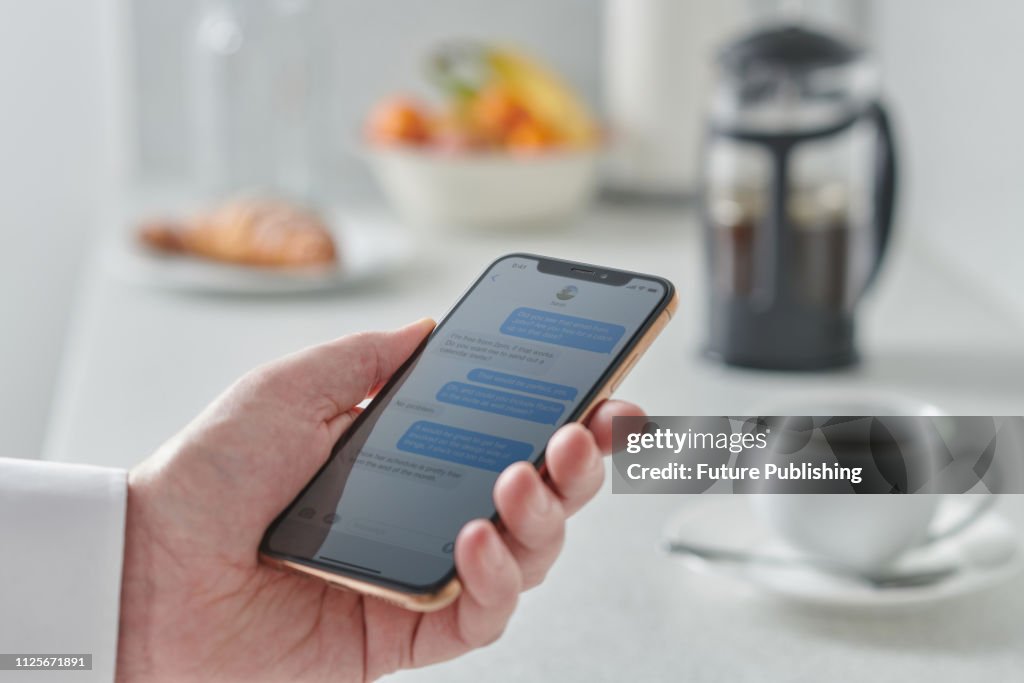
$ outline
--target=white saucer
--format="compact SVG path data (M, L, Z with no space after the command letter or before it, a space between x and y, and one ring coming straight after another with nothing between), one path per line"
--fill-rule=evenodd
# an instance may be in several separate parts
M741 564L709 561L694 556L676 555L689 569L706 574L727 576L747 584L767 594L791 603L822 608L869 611L905 611L931 606L997 586L1011 578L1024 568L1024 552L1021 547L1021 538L1009 521L998 512L991 512L955 537L910 552L893 567L894 571L937 569L955 564L964 567L943 580L921 587L875 588L864 582L819 570L810 565ZM705 495L692 502L671 517L666 527L666 538L754 554L800 558L800 554L785 545L760 526L743 495ZM1005 544L997 562L975 563L966 552L983 538L986 546Z
M113 234L108 237L103 250L104 265L113 275L131 284L198 293L252 294L281 294L308 293L335 290L356 286L370 279L391 273L408 262L414 251L412 238L403 226L380 218L346 216L339 211L331 215L330 225L339 251L340 266L282 270L234 265L176 255L161 255L148 250L135 240L134 232Z

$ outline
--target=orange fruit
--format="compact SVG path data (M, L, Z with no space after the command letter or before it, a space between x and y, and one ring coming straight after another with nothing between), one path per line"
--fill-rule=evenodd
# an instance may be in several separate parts
M508 132L504 139L505 146L510 150L527 152L547 149L556 146L557 142L551 131L537 121L528 119L519 122Z
M492 141L499 142L503 139L522 122L530 118L530 112L507 89L500 86L487 86L468 102L467 116L472 126Z
M427 108L412 98L396 96L379 102L371 111L367 124L367 136L372 142L380 144L406 144L421 145L430 142L432 128L431 117Z

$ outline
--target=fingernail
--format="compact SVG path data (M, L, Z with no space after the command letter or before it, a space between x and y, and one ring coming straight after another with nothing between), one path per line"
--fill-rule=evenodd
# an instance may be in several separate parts
M432 328L436 326L436 322L432 318L428 317L424 317L410 324L410 326L422 327L426 327L428 326Z

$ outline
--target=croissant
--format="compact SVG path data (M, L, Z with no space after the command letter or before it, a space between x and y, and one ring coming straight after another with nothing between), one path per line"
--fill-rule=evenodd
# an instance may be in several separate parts
M142 243L158 251L183 253L218 261L247 265L271 267L294 267L332 264L338 259L336 244L324 222L312 211L278 200L245 198L234 200L180 222L158 221L143 225L138 232Z

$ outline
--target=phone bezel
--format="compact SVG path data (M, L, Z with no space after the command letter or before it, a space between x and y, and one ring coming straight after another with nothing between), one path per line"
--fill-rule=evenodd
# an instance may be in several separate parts
M537 272L573 278L610 286L622 286L636 277L659 282L664 288L663 295L642 323L615 357L609 363L590 391L580 401L577 407L559 426L578 420L588 411L599 394L614 377L616 372L675 298L675 287L668 279L648 274L598 266L591 264L517 252L503 255L490 262L437 323L434 329L382 387L377 395L386 395L414 364L434 337L440 333L445 324L480 284L489 272L502 261L518 258L537 261ZM269 549L269 538L291 509L313 484L347 441L369 417L375 405L372 400L332 447L330 456L307 484L270 524L260 543L259 553L274 561L283 561L308 567L319 572L346 577L412 595L426 595L438 592L458 577L453 556L451 569L435 582L423 585L408 584L379 574L364 573L318 562L313 559L294 556ZM539 470L543 468L546 454L545 448L538 455L533 464ZM496 523L500 521L496 509L489 518Z

